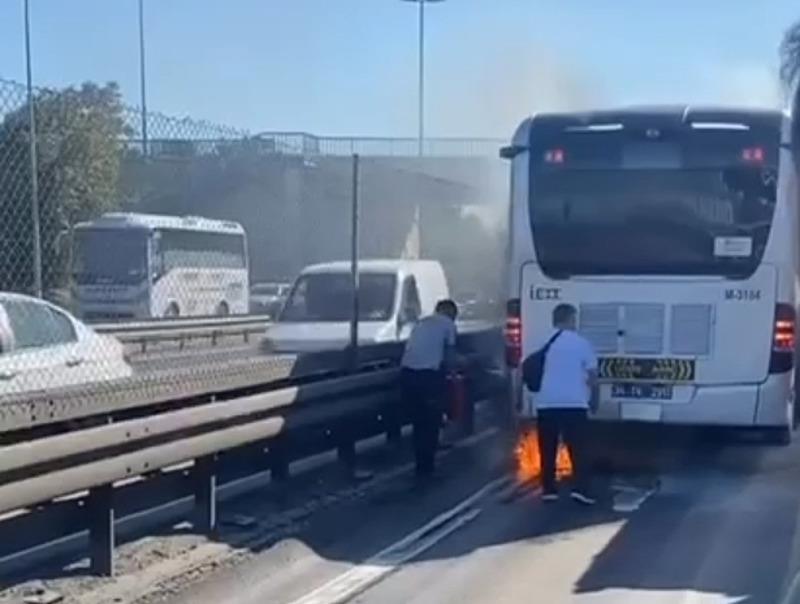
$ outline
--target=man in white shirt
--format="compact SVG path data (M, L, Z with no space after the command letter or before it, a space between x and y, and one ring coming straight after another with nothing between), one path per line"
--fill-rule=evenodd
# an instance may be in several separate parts
M585 457L585 444L588 409L596 410L597 401L597 358L590 342L577 333L577 311L572 305L560 304L553 310L553 323L557 334L546 354L540 390L536 398L539 447L542 459L543 501L555 501L558 497L556 482L556 462L559 438L563 440L569 451L573 466L574 480L571 496L576 501L589 505L596 503L588 492L588 469Z
M443 300L437 303L434 314L424 318L416 323L408 340L402 360L401 385L403 402L410 411L414 428L414 445L417 477L428 477L433 473L446 392L446 371L454 367L455 359L457 305L451 300Z

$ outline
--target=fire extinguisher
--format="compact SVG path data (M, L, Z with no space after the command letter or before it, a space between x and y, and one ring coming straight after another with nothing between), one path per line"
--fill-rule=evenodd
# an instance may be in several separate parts
M448 409L447 413L451 421L460 421L464 417L466 406L466 386L464 376L460 373L453 373L448 376Z

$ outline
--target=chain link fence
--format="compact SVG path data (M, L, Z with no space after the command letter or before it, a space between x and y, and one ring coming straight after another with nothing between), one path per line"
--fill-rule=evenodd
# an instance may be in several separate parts
M277 316L302 271L313 264L340 263L317 271L331 275L306 281L292 293L293 325L276 324L267 339L272 349L304 351L343 346L352 299L348 261L351 257L353 192L359 190L358 250L363 272L384 274L362 280L362 340L379 342L398 337L397 314L413 293L418 314L428 312L436 296L453 295L474 318L491 318L499 298L505 240L506 169L497 157L501 141L478 139L428 139L420 158L417 139L319 137L303 133L252 133L185 118L175 118L126 106L116 85L85 84L59 90L35 89L33 96L35 123L33 146L27 89L18 83L0 80L0 294L4 311L0 316L0 394L59 386L93 377L102 380L188 363L181 351L149 348L146 358L131 359L131 350L110 339L91 339L63 310L88 323L253 314ZM399 267L397 260L420 258L439 262L448 285L437 288ZM39 286L52 307L13 294L37 295ZM17 379L23 350L29 380ZM361 156L357 181L353 177L353 155ZM148 140L142 140L142 120L147 119ZM35 179L30 149L35 148L37 165ZM4 381L2 363L10 365ZM53 350L68 349L60 358ZM407 277L416 280L411 292Z

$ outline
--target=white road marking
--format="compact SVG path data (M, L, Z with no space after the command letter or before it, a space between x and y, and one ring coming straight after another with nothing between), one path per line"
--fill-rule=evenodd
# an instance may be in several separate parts
M616 483L611 486L612 490L616 492L613 499L613 510L622 513L628 513L636 511L640 508L642 504L658 490L658 486L643 487L622 483ZM661 483L657 480L656 485Z
M490 482L452 508L434 518L423 526L378 553L352 569L335 578L308 594L292 602L292 604L342 604L397 570L402 564L412 559L431 547L462 526L473 520L482 510L471 507L489 493L504 487L512 478L504 476Z

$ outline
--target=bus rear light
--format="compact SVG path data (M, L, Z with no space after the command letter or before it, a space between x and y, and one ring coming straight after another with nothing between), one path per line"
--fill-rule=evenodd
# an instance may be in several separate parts
M519 299L512 299L507 302L507 315L504 333L505 337L506 351L506 361L508 366L514 368L518 367L521 361L522 351L522 332L521 309L521 304Z
M747 162L754 163L762 163L765 159L765 150L761 147L743 148L742 155L742 159Z
M770 363L770 373L784 373L794 368L794 357L796 341L796 312L794 306L787 304L776 304L773 334L772 353Z
M544 159L545 163L552 164L563 164L565 160L565 154L563 149L558 148L554 149L548 150L544 153Z

